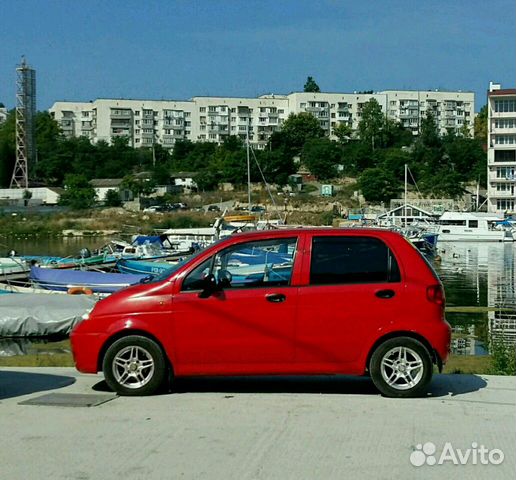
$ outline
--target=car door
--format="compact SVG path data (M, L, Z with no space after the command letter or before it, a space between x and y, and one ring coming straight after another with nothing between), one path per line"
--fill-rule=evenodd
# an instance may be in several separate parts
M384 325L395 320L403 306L403 290L398 263L392 252L383 241L373 236L357 235L324 235L314 236L307 246L303 279L304 287L300 288L299 297L296 361L307 372L330 372L355 373L352 364L360 358L366 345L370 345L370 339L378 335Z
M173 298L174 341L177 363L184 374L202 374L276 373L286 371L294 359L294 340L298 290L293 281L300 266L296 254L300 246L299 235L283 238L243 242L225 248L204 261L185 276L179 291ZM211 273L217 282L226 282L224 287L205 298L199 296L203 286L203 277Z

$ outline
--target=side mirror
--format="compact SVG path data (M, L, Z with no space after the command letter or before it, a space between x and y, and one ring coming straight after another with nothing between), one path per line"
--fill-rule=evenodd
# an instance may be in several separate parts
M209 274L204 278L202 282L203 284L202 291L198 294L199 298L207 298L211 296L218 289L216 280L213 274Z

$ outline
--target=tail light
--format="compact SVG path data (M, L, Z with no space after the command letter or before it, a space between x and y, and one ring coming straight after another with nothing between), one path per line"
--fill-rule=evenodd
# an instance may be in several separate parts
M428 300L433 303L444 306L445 304L445 296L443 288L440 284L428 286L426 292Z

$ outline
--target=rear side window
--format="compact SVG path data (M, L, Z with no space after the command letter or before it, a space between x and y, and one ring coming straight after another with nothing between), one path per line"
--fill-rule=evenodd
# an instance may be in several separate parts
M347 237L326 236L324 237L313 237L310 273L310 284L313 285L400 282L400 273L398 265L394 256L384 242L376 238L368 237L351 236Z

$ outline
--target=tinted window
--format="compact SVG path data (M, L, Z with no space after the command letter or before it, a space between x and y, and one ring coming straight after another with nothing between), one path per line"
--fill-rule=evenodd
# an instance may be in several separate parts
M400 274L398 265L393 255L386 245L378 239L369 237L314 237L312 244L312 255L310 275L310 284L314 285L331 284L345 284L391 282L400 282Z

